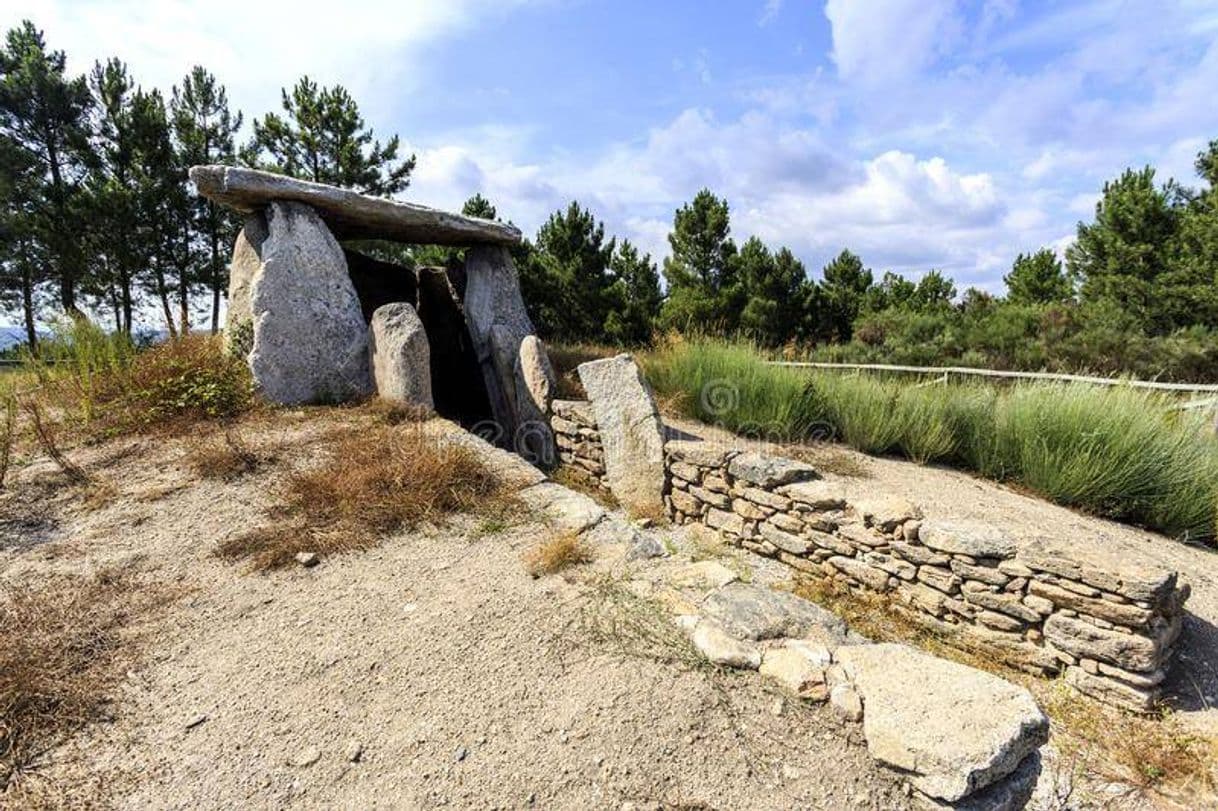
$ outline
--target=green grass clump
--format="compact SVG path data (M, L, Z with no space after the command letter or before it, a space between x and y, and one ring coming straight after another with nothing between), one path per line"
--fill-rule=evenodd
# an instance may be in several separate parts
M1218 503L1218 442L1200 415L1172 410L1175 401L1167 395L1122 387L1103 388L1084 384L1026 383L1003 388L982 384L942 384L927 386L872 376L853 376L769 366L754 347L712 340L672 343L649 356L645 364L650 380L660 393L686 404L690 415L740 433L790 441L833 436L859 450L874 454L898 454L921 463L941 462L1019 484L1061 504L1155 529L1186 539L1213 541Z
M717 424L742 435L778 441L800 440L811 435L826 419L826 402L815 388L809 385L806 375L791 369L764 365L751 348L745 345L700 342L676 344L644 359L647 374L656 388L663 393L688 395L677 398L688 416Z

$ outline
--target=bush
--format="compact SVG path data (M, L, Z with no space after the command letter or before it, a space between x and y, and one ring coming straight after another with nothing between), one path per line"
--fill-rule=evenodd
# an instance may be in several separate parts
M252 379L244 362L225 353L218 336L187 336L138 350L127 336L108 334L89 322L82 320L63 324L55 339L45 343L39 357L27 359L40 384L37 396L62 419L90 436L186 425L197 421L231 418L249 409L254 403Z
M874 454L897 453L919 462L941 461L972 470L994 479L1014 481L1058 503L1162 531L1186 539L1214 539L1218 497L1218 442L1200 415L1172 410L1177 401L1166 395L1122 387L1098 387L1085 384L1031 383L1004 388L975 384L917 385L892 379L768 366L758 352L745 345L705 341L671 344L650 358L646 366L652 383L663 394L683 393L695 417L747 435L751 426L765 424L768 435L796 440L820 437L825 430L858 450Z

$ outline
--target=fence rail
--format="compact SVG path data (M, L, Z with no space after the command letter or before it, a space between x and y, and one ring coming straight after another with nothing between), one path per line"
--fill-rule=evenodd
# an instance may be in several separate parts
M1097 377L1061 373L1008 371L968 367L924 367L900 365L781 361L766 361L770 365L798 368L805 368L933 374L944 379L954 375L996 378L1074 382L1110 386L1127 386L1135 388L1180 392L1192 392L1218 394L1218 384L1175 383L1121 378Z

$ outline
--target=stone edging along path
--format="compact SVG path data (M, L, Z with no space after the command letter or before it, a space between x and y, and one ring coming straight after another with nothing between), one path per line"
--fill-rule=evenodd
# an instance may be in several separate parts
M739 546L789 565L798 576L844 584L853 591L879 594L895 601L909 616L973 651L979 650L1029 672L1049 677L1063 672L1068 683L1085 694L1123 708L1145 713L1155 706L1172 657L1190 588L1173 571L1120 559L1097 548L1045 538L1019 542L985 523L924 516L919 506L901 498L847 501L844 488L822 480L809 464L697 441L669 440L665 445L665 504L673 522L706 525ZM554 401L552 423L563 461L579 466L601 481L605 448L590 405L580 401Z
M715 560L687 562L664 575L668 599L656 600L660 610L668 610L702 656L720 666L756 672L799 700L829 703L844 723L861 723L870 755L907 777L914 800L927 809L1023 809L1035 789L1041 768L1039 749L1048 741L1049 722L1026 689L990 674L938 658L904 645L874 644L849 630L840 617L794 594L739 581L737 574ZM646 560L669 555L653 531L642 529L583 495L550 480L516 456L493 447L466 433L455 440L478 446L499 471L519 486L521 501L547 518L555 529L574 533L603 551L619 548L626 559L635 561L635 576L659 565ZM909 691L911 679L921 686Z

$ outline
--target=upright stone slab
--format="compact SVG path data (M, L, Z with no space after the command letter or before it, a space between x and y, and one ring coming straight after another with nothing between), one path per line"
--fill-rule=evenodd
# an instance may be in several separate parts
M236 239L231 263L224 338L225 349L232 354L247 357L252 344L253 326L250 299L250 287L255 274L262 266L262 247L267 235L267 224L265 216L260 212L249 214Z
M502 444L509 445L533 461L544 465L557 456L548 424L538 426L530 414L522 410L518 401L517 368L521 343L535 332L520 293L518 277L508 250L502 247L480 246L467 250L465 265L466 285L464 303L466 321L482 373Z
M378 395L386 399L432 409L434 405L432 392L429 343L421 320L413 307L404 301L381 306L373 314L369 329L369 348L373 379Z
M578 373L594 410L604 449L607 481L613 493L627 510L640 515L658 515L664 513L663 492L665 481L664 454L662 426L653 396L633 358L627 353L614 357L585 363L578 366Z
M557 465L557 446L550 423L550 406L557 384L543 343L534 335L528 335L521 341L516 355L513 373L515 385L515 403L522 430L518 430L518 444L523 444L527 448L526 457L543 468L551 468Z
M356 292L349 277L342 250L320 217L306 205L289 202L273 202L265 210L266 235L259 247L245 230L238 241L243 269L257 256L258 262L249 280L249 309L253 332L248 362L262 396L276 403L336 402L369 394L372 389L368 358L368 333ZM241 240L245 238L252 255L246 252Z

